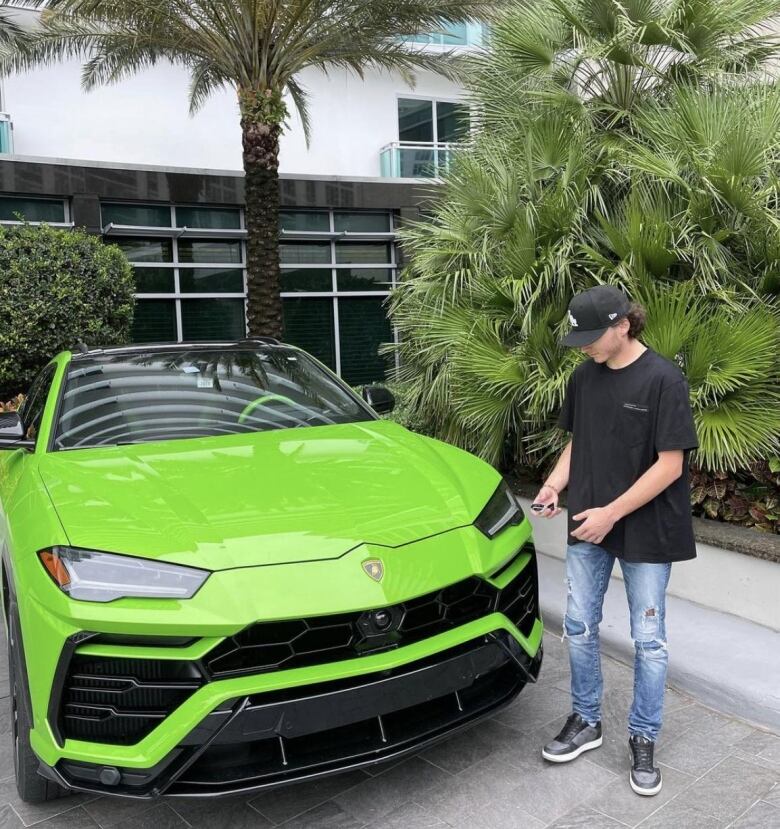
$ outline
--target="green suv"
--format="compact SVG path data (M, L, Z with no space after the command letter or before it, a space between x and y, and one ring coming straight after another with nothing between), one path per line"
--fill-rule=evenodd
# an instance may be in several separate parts
M37 377L20 412L0 414L0 539L3 605L8 632L17 785L24 801L44 801L72 790L129 796L229 794L309 778L401 756L465 726L509 702L539 672L542 656L536 565L529 521L496 470L451 445L414 434L376 414L392 409L392 395L376 386L359 396L307 353L264 337L241 342L139 346L60 352Z

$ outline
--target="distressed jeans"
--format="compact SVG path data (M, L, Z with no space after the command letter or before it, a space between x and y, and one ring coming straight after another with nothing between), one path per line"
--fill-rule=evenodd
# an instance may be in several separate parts
M603 598L608 586L615 556L598 545L583 542L567 546L566 569L568 593L566 613L564 619L564 638L568 640L571 672L571 689L573 710L592 725L601 719L602 678L599 640L599 625L602 619ZM656 742L662 723L664 689L668 658L665 625L665 593L671 570L671 563L632 563L619 559L624 579L630 614L630 632L635 645L633 702L629 713L628 728L630 735L642 735Z

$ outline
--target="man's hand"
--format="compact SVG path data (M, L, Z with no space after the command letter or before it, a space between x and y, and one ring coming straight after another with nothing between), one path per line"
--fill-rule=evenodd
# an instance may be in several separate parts
M530 511L532 516L543 517L549 519L559 514L561 510L558 506L558 502L559 496L555 489L549 486L543 486L539 491L531 503L541 503L546 505L545 509L541 512Z
M574 521L584 521L581 525L574 530L571 535L581 541L599 544L612 529L618 518L611 507L600 507L586 510L572 517Z

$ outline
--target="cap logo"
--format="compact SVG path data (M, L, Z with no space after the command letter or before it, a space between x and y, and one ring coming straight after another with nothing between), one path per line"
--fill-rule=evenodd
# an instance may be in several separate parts
M573 327L577 327L578 325L577 321L570 311L568 313L569 322Z
M609 315L608 313L608 317L610 320L614 320L618 315L617 313L610 313Z

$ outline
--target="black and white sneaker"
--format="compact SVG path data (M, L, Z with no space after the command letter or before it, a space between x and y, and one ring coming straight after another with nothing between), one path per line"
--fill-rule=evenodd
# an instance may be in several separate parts
M568 718L564 726L556 738L544 746L542 750L542 756L549 761L559 763L571 761L584 752L602 746L602 738L601 721L592 727L576 713L572 713Z
M631 735L629 745L632 763L629 780L632 790L639 795L648 796L656 795L662 789L662 778L660 769L653 765L654 742L641 735Z

